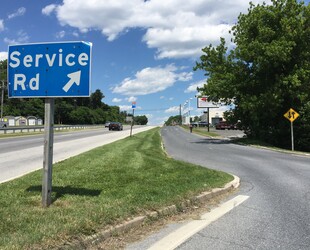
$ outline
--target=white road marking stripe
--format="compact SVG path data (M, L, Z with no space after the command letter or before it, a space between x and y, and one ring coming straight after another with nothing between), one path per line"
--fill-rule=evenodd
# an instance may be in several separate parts
M192 236L210 224L215 221L228 212L234 208L242 203L249 198L249 196L239 195L207 213L201 216L200 220L191 221L177 230L173 232L151 246L148 250L173 250L184 242Z

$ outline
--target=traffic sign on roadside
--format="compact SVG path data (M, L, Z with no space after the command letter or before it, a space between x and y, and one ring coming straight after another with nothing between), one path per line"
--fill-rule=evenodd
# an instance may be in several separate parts
M8 86L10 98L19 98L23 97L27 98L48 97L86 97L90 96L90 77L92 44L88 42L61 42L57 43L49 43L13 45L9 46L8 59Z
M42 207L48 207L52 201L52 176L53 154L53 143L54 131L53 133L54 117L55 97L86 97L90 96L90 78L91 54L92 44L87 42L61 42L57 43L27 44L9 46L8 59L8 90L10 98L45 98L44 138L42 193Z
M299 115L296 111L291 108L284 114L285 119L286 118L291 122L292 122L299 117Z
M294 120L298 118L299 116L299 115L294 109L290 108L284 115L284 117L288 119L290 121L291 125L291 137L292 151L294 151L294 139L293 124Z

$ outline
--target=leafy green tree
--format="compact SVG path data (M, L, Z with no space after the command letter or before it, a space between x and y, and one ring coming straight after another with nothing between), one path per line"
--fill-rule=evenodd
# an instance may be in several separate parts
M98 89L93 93L91 94L90 99L90 106L92 109L101 108L102 106L102 100L104 97L103 93Z
M78 107L71 112L70 113L70 118L71 124L91 124L91 121L93 117L91 111L88 107L80 106L82 107Z
M290 147L290 124L282 115L291 107L304 116L294 122L296 129L296 148L310 151L310 144L306 145L305 141L309 141L310 133L309 126L304 122L309 120L310 115L307 111L309 106L310 88L310 6L296 0L272 0L272 5L255 5L251 3L247 14L240 14L237 23L232 29L233 41L236 46L233 50L229 51L223 38L217 47L210 46L203 48L203 54L200 58L200 62L196 62L195 70L203 70L208 77L206 85L200 89L203 95L208 95L210 100L216 102L220 101L229 104L234 103L236 107L229 115L230 119L241 120L242 127L249 136L283 147Z
M70 124L70 113L75 109L74 105L66 101L68 100L64 98L57 98L55 101L55 109L54 113L55 117L55 123L60 124Z
M148 122L148 118L144 115L140 116L135 116L134 119L134 123L140 125L146 125Z
M182 121L180 115L175 115L177 116L170 116L166 122L165 120L165 124L166 126L177 125L181 124Z
M24 101L24 105L21 111L21 115L26 116L33 116L34 113L36 117L39 118L43 119L44 117L44 102L42 99L38 98L34 98Z

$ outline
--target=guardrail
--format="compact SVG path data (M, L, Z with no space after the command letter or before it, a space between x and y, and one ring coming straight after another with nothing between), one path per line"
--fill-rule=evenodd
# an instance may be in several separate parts
M14 127L0 128L0 134L16 133L20 133L39 132L43 132L44 130L44 126L27 126L23 127ZM54 131L66 130L75 129L88 129L101 128L105 126L103 125L54 125Z

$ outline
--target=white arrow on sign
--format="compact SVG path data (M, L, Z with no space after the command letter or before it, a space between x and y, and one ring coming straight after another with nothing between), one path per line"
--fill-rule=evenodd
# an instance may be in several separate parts
M74 72L67 75L70 79L63 88L63 89L66 93L71 88L74 83L79 86L80 85L80 81L81 71L76 71L78 72Z

